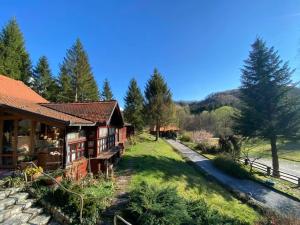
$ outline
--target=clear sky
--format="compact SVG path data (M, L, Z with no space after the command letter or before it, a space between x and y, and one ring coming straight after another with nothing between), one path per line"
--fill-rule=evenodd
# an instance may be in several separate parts
M54 75L58 75L59 67L67 50L74 43L77 37L81 39L88 54L97 82L101 88L104 79L108 78L111 84L113 92L117 100L123 105L123 100L130 78L135 77L142 89L155 67L162 73L172 91L175 100L200 100L210 93L238 87L240 82L240 69L254 39L259 36L266 40L269 45L273 45L279 52L283 59L289 61L292 68L300 68L300 1L296 0L234 0L117 0L106 1L96 0L0 0L0 24L1 28L12 16L16 18L24 34L27 48L34 64L41 55L47 55ZM294 80L300 80L300 69L294 75Z

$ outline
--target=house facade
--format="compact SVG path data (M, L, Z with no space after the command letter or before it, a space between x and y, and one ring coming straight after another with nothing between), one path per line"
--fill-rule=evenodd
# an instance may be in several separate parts
M4 76L0 75L0 169L9 169L13 170L21 168L29 161L32 161L46 170L52 170L58 168L65 168L69 175L77 179L85 176L89 170L94 173L105 172L115 163L122 154L124 143L126 140L126 129L120 109L116 101L107 101L76 103L50 103L45 99L40 96L23 83Z

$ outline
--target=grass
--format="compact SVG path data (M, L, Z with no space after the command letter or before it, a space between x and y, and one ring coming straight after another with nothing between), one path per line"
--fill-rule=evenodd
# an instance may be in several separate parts
M130 189L133 189L143 181L156 185L175 186L181 196L187 199L192 199L203 198L212 207L222 213L232 217L235 217L252 224L260 218L260 215L252 208L236 199L226 190L214 182L207 180L200 172L190 165L177 153L167 143L162 140L155 142L153 138L146 134L140 136L141 140L135 145L128 150L119 165L118 170L119 173L126 172L128 164L132 165L133 171Z
M277 142L278 148L278 156L280 159L284 159L292 161L300 162L300 141L298 140L288 141L290 140L282 140L282 139ZM260 141L257 143L253 144L250 146L246 144L245 147L249 147L251 148L250 152L250 156L254 157L261 156L263 157L261 158L271 158L271 152L270 147L271 149L269 142L265 141Z

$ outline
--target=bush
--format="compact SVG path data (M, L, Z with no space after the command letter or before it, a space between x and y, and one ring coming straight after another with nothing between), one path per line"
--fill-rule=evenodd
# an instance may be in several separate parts
M153 225L208 225L206 224L215 225L248 225L248 223L240 221L240 220L228 217L221 214L217 211L210 208L203 199L193 200L186 200L180 197L179 196L175 188L166 187L160 188L143 183L139 187L130 194L130 198L129 211L134 219L134 224Z
M300 220L291 216L286 215L284 216L280 215L270 211L266 212L265 211L263 219L256 224L257 225L283 225L281 224L288 225L300 225Z
M213 164L218 168L230 175L235 177L241 179L251 178L251 174L244 168L239 164L231 159L225 156L219 156L213 159Z
M163 188L159 188L156 186L149 185L145 183L141 183L141 185L130 193L130 198L129 211L134 219L136 224L151 225L180 225L188 216L184 200L178 196L175 188L167 187Z
M197 150L199 150L203 153L213 154L217 154L221 152L221 151L218 147L218 146L213 145L207 142L202 142L198 143L194 148Z
M179 139L180 141L185 142L191 142L192 140L190 136L186 134L185 134L181 135L181 137Z

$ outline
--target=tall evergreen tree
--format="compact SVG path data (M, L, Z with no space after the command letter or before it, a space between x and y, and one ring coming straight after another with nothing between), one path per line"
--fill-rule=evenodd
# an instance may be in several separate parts
M55 79L53 78L49 65L48 60L45 56L41 56L37 64L33 71L33 75L32 88L43 97L52 102L55 102L57 99L58 86Z
M172 99L172 95L166 83L160 73L155 69L153 74L147 83L145 91L145 112L147 112L148 119L149 125L156 127L156 141L159 137L159 131L161 127L168 124L172 118L173 108L174 110Z
M28 84L32 75L32 67L30 58L25 48L25 44L24 40L23 35L17 23L16 19L11 19L8 23L2 30L0 34L0 74L6 75L14 79L20 80Z
M291 76L293 72L289 67L287 63L283 63L274 47L268 48L263 40L258 39L252 44L252 49L242 71L241 97L242 105L240 115L236 117L236 130L241 134L248 137L259 137L269 140L271 145L273 172L273 176L279 176L279 164L277 150L277 140L278 136L289 138L296 135L299 128L299 108L296 103L297 99L292 99L289 94L292 89L292 83Z
M88 101L94 101L99 100L99 93L97 85L92 72L91 67L89 63L87 54L84 49L82 44L78 38L74 45L68 50L63 62L60 68L59 83L60 88L59 101L67 102Z
M125 103L124 114L125 120L130 123L134 126L136 130L142 130L144 124L143 105L143 97L135 79L131 79L128 89L128 90L124 99Z
M112 93L110 85L108 80L106 78L103 85L103 90L101 94L102 100L108 101L113 99L113 93Z

